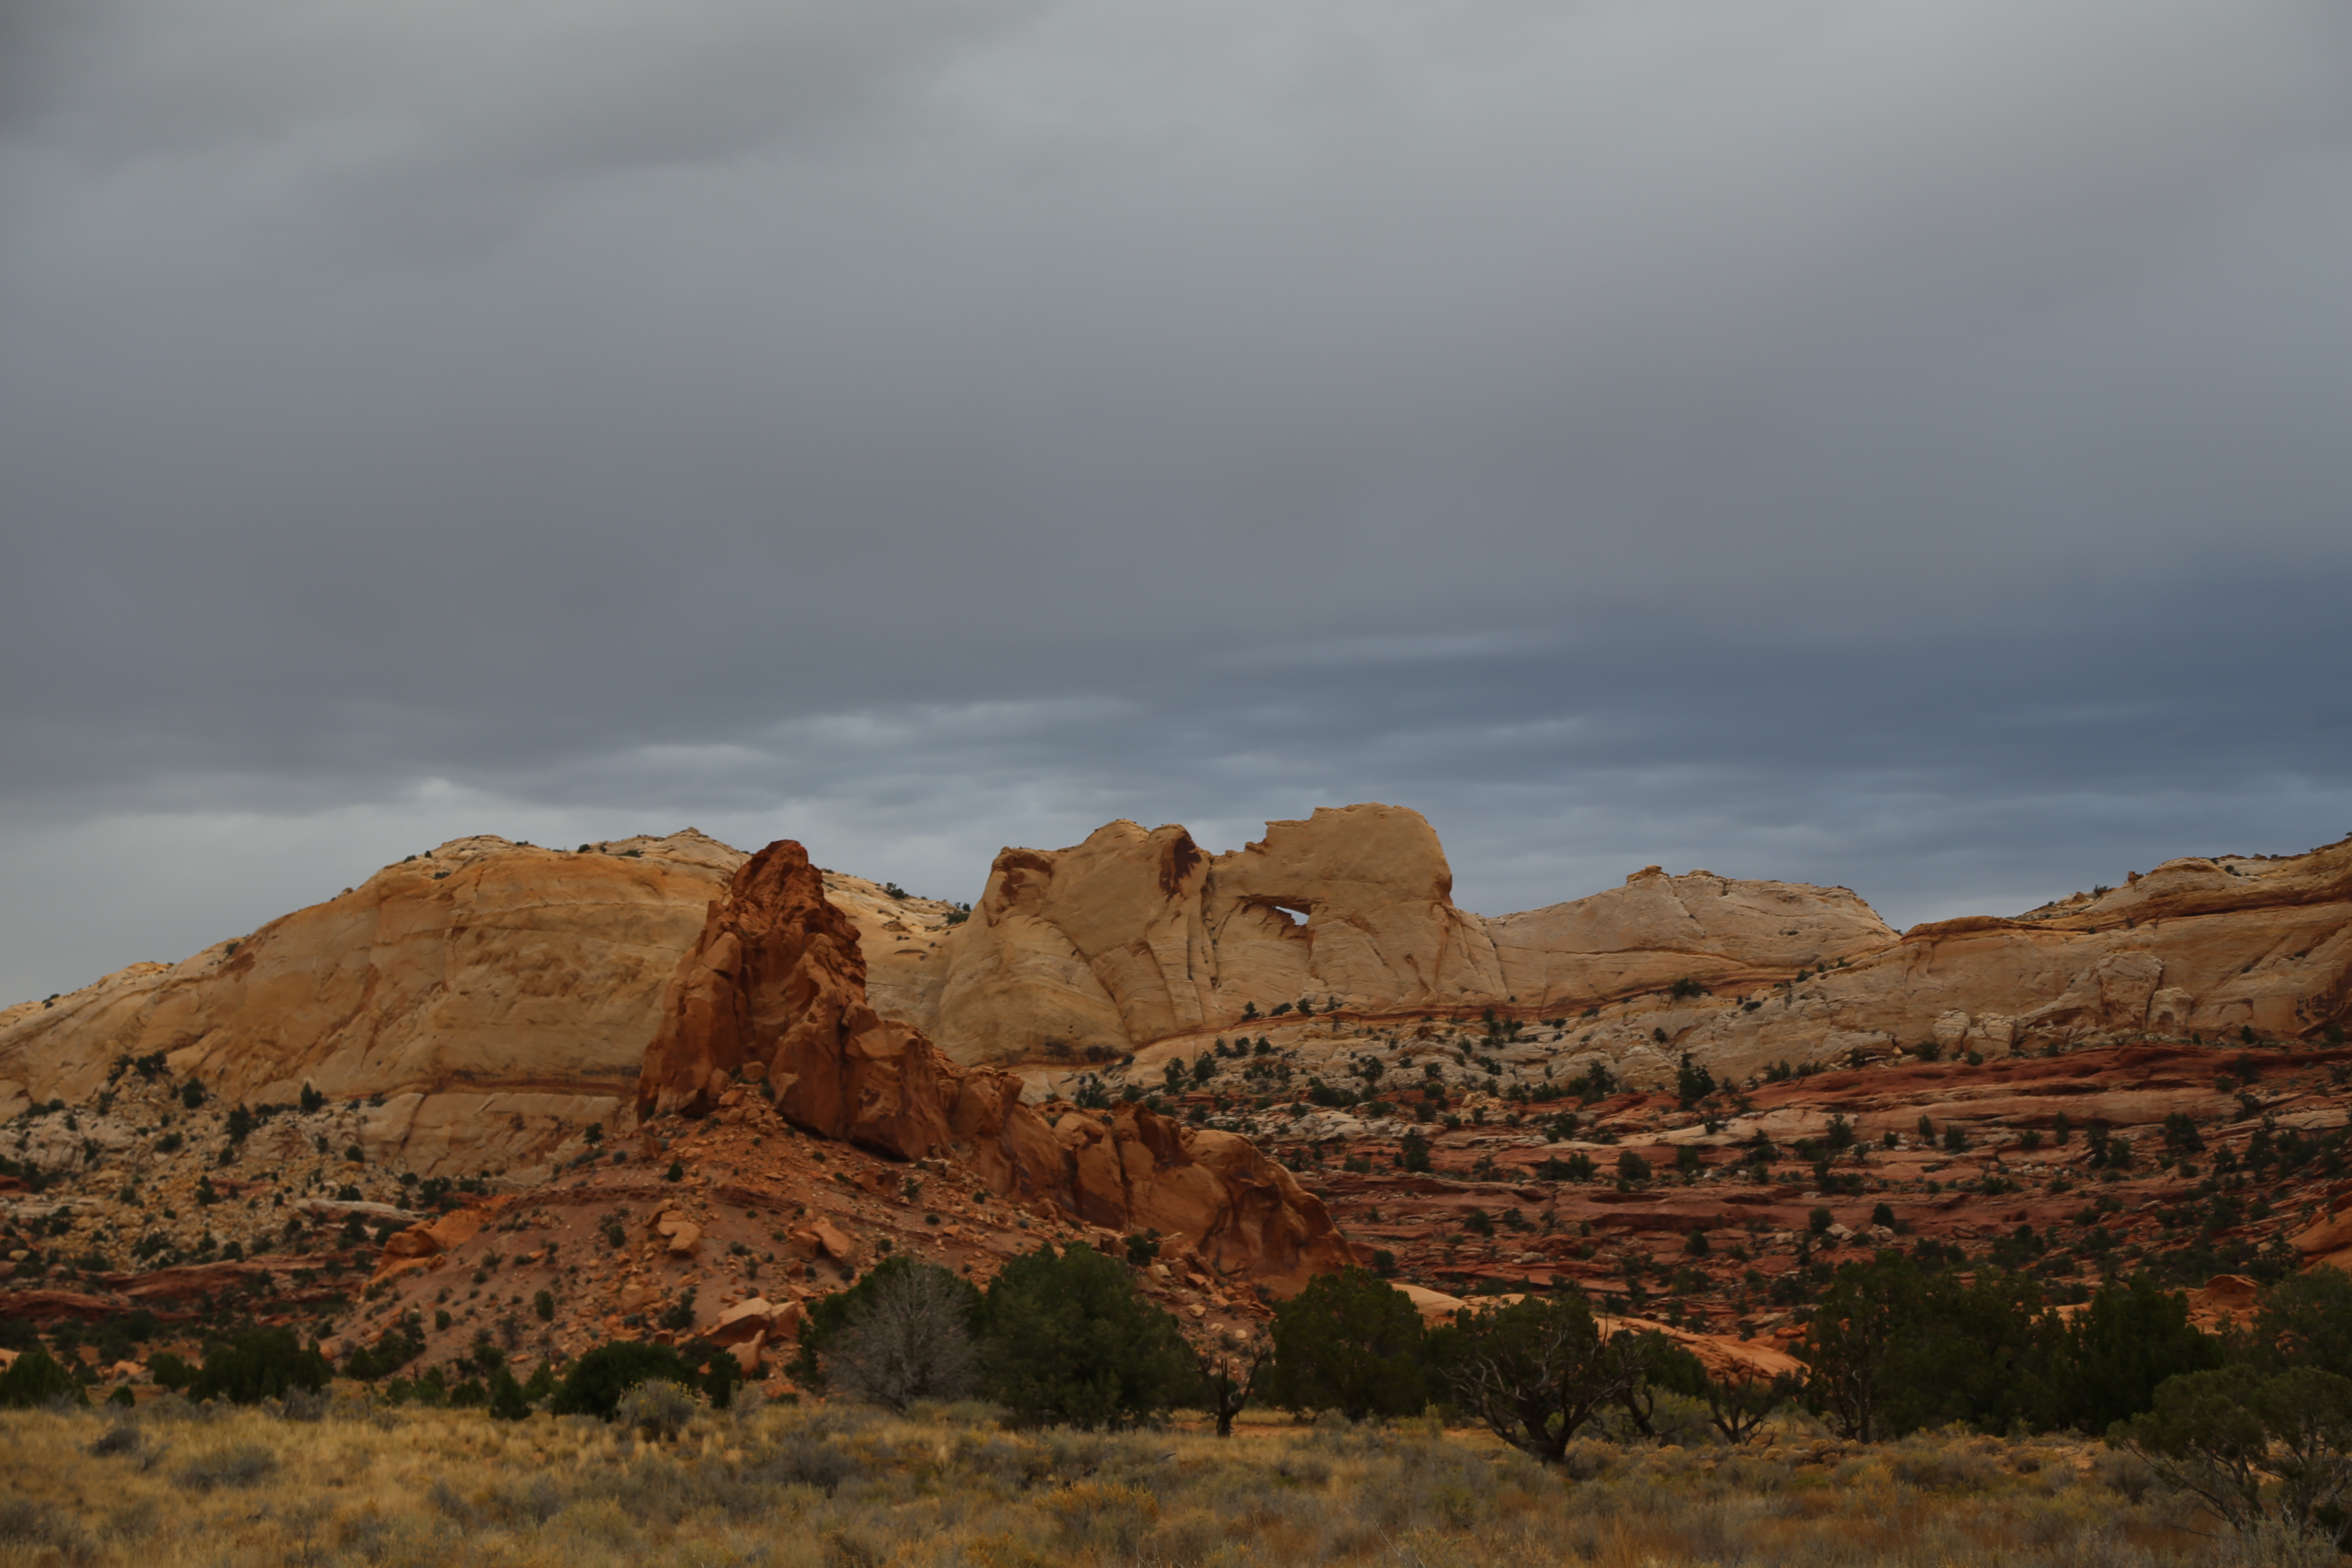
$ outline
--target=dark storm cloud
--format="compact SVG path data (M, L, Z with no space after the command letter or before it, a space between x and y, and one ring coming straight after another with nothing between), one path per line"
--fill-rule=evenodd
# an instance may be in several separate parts
M2340 615L2352 575L2352 321L2339 300L2352 235L2352 53L2339 12L2317 4L1516 5L622 4L330 7L261 0L0 5L0 459L8 508L0 598L1 989L50 989L133 957L167 956L342 884L425 837L487 829L551 840L698 823L740 841L793 832L834 862L968 897L999 842L1067 843L1109 816L1184 820L1222 847L1318 804L1386 797L1426 809L1454 850L1464 901L1493 910L1579 894L1653 859L1851 883L1900 919L2023 903L2199 848L2297 848L2350 827Z

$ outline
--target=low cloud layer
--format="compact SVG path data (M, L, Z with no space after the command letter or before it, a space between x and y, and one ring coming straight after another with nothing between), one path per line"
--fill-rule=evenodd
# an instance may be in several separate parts
M1461 901L1493 912L1582 894L1648 862L1851 884L1897 921L2027 904L2189 851L2298 849L2352 829L2341 605L2352 582L2352 353L2340 280L2352 231L2352 32L2322 4L1528 4L1086 6L1066 4L298 6L270 0L105 0L0 10L0 994L39 994L237 931L437 838L481 829L552 842L695 824L742 844L800 836L827 862L969 898L1000 844L1067 844L1109 816L1181 821L1222 847L1318 805L1384 798L1426 811L1453 851Z

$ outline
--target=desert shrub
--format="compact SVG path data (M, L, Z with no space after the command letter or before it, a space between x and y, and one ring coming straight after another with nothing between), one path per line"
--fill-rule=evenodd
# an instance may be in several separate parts
M333 1404L332 1396L324 1390L310 1390L298 1387L289 1389L281 1398L268 1403L271 1412L280 1419L291 1422L310 1423L322 1420Z
M2198 1331L2189 1321L2187 1302L2179 1294L2162 1291L2144 1274L2104 1286L2068 1321L2050 1313L2036 1325L2036 1342L2018 1406L2027 1424L2040 1429L2071 1427L2095 1434L2152 1407L2157 1389L2173 1376L2220 1366L2223 1352L2221 1340Z
M1273 1400L1293 1410L1336 1410L1351 1421L1418 1412L1426 1402L1423 1324L1411 1300L1370 1269L1351 1268L1318 1276L1276 1309L1272 1328L1274 1352L1268 1384Z
M1986 1455L1967 1445L1932 1436L1916 1436L1894 1447L1887 1457L1887 1470L1898 1479L1927 1491L1955 1491L1981 1489L1999 1475L1998 1468Z
M40 1407L56 1401L87 1404L87 1397L69 1373L46 1349L37 1346L21 1352L8 1371L0 1373L0 1408L26 1409Z
M652 1440L668 1440L679 1436L699 1408L694 1394L677 1382L657 1377L642 1380L622 1395L616 1404L614 1420Z
M1017 1420L1033 1424L1059 1423L1086 1427L1118 1426L1150 1418L1192 1395L1194 1381L1192 1357L1172 1317L1139 1295L1125 1265L1079 1242L1057 1252L1050 1243L1012 1260L992 1279L983 1302L980 1358L982 1387Z
M203 1492L221 1488L255 1486L277 1469L278 1461L275 1453L258 1445L242 1444L225 1447L193 1459L179 1470L174 1479L184 1489Z
M2244 1538L2273 1530L2293 1538L2321 1530L2340 1546L2352 1528L2352 1380L2308 1366L2272 1374L2242 1365L2176 1376L2158 1390L2153 1409L2111 1429L2108 1441L2141 1457L2165 1483L2193 1492Z
M2264 1290L2258 1303L2252 1334L2237 1350L2237 1358L2271 1371L2301 1364L2352 1378L2352 1276L2336 1268L2322 1266L2283 1279Z
M145 1439L141 1428L128 1421L117 1421L92 1441L88 1450L93 1457L134 1457L143 1450Z
M522 1386L507 1365L501 1363L491 1370L488 1384L488 1413L494 1419L510 1421L527 1419L531 1413L531 1405Z
M1077 1481L1042 1499L1040 1508L1054 1523L1064 1550L1120 1560L1132 1558L1159 1514L1159 1499L1146 1488L1089 1480Z
M1419 1443L1399 1447L1391 1458L1368 1468L1355 1492L1356 1511L1387 1536L1430 1526L1466 1527L1491 1514L1500 1479L1495 1466L1479 1455L1448 1443Z
M239 1405L254 1405L265 1399L282 1398L290 1390L322 1391L332 1377L332 1369L314 1343L305 1349L291 1329L255 1330L207 1347L202 1366L189 1389L191 1398L200 1401L219 1397Z
M2094 1463L2094 1472L2102 1483L2134 1505L2144 1502L2156 1482L2155 1471L2140 1455L2126 1448L2117 1448L2100 1454Z
M778 1484L812 1487L831 1497L842 1485L864 1476L866 1468L856 1457L813 1432L796 1431L788 1434L754 1466L754 1474Z
M706 1374L693 1358L672 1347L639 1342L614 1341L586 1352L575 1361L549 1406L555 1415L592 1415L608 1422L614 1419L625 1394L648 1380L662 1379L685 1386L698 1386L712 1396L713 1407L724 1409L740 1372L731 1353L719 1352L710 1357L710 1371Z
M29 1553L52 1552L68 1563L93 1563L98 1557L98 1546L69 1516L48 1505L26 1498L0 1496L0 1548L22 1549Z

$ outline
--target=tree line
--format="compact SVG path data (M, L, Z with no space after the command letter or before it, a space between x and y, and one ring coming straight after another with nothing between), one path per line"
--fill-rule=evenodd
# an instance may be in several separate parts
M1956 1425L1994 1435L2075 1430L2128 1447L2241 1526L2352 1521L2352 1276L2324 1267L2283 1279L2262 1293L2247 1323L2213 1334L2191 1322L2187 1300L2145 1276L2112 1280L2080 1305L2055 1305L2030 1276L1989 1267L1969 1273L1892 1250L1841 1266L1811 1310L1792 1376L1704 1363L1668 1333L1606 1321L1575 1288L1472 1303L1433 1325L1387 1279L1361 1268L1319 1276L1277 1308L1264 1333L1197 1344L1137 1287L1135 1264L1082 1245L1045 1246L1009 1261L983 1289L938 1266L894 1257L814 1306L790 1371L802 1386L904 1409L917 1402L986 1398L1015 1423L1100 1428L1148 1424L1180 1407L1207 1411L1223 1435L1253 1402L1365 1420L1435 1412L1475 1422L1536 1458L1557 1463L1580 1436L1639 1440L1705 1430L1728 1444L1748 1441L1784 1405L1804 1408L1848 1439L1873 1442ZM539 1408L612 1418L631 1389L652 1381L679 1384L724 1406L741 1377L730 1352L691 1338L676 1346L618 1341L521 1383L494 1352L460 1366L470 1402L516 1420ZM248 1402L324 1386L331 1368L288 1330L262 1330L210 1345L201 1366L159 1369L193 1395ZM425 1345L419 1324L403 1322L346 1357L343 1373L436 1402L431 1380L397 1377ZM0 1405L35 1404L79 1391L45 1352L30 1351L0 1381Z

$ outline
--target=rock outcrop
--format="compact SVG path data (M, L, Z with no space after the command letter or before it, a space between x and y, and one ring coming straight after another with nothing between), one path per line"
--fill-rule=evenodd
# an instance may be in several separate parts
M1742 1078L1777 1064L1867 1059L1929 1041L1958 1057L2152 1036L2304 1037L2340 1026L2352 1007L2352 840L2294 857L2187 859L2014 919L1975 917L1895 931L1850 889L1643 869L1606 892L1529 911L1483 919L1454 908L1444 855L1427 824L1409 810L1361 805L1269 826L1265 840L1230 856L1202 852L1181 827L1111 823L1072 849L1003 851L970 921L943 932L937 962L937 1006L906 1015L960 1059L1097 1064L1191 1051L1223 1031L1296 1033L1299 1000L1336 1039L1433 1014L1458 1016L1489 1008L1524 1026L1549 1017L1569 1071L1599 1061L1630 1082L1654 1083L1672 1074L1680 1055Z
M1102 1060L1170 1037L1236 1026L1298 1002L1370 1014L1511 1005L1528 1016L1692 976L1711 983L1747 973L1781 972L1885 944L1895 934L1850 890L1644 871L1603 895L1489 921L1454 905L1450 868L1435 834L1417 812L1361 804L1267 825L1266 837L1230 855L1204 853L1183 828L1112 822L1071 849L1003 851L971 919L940 942L936 1009L909 1014L961 1060Z
M823 878L799 844L780 840L752 858L709 908L700 940L679 962L637 1088L639 1115L701 1117L742 1099L738 1079L762 1085L777 1113L799 1128L898 1160L954 1158L1014 1202L1036 1202L1105 1230L1148 1228L1189 1237L1196 1252L1217 1266L1281 1286L1349 1260L1320 1203L1241 1136L1180 1126L1137 1105L1097 1112L1068 1110L1053 1122L1023 1103L1021 1081L1006 1073L958 1067L912 1026L881 1018L869 1005L856 928L827 898Z
M175 1079L197 1078L215 1097L254 1102L294 1103L307 1083L336 1103L359 1102L358 1141L371 1155L429 1175L532 1165L592 1125L625 1122L633 1088L677 954L692 942L708 904L744 858L739 852L691 830L562 852L485 837L455 841L383 869L362 885L175 964L135 964L79 992L0 1012L0 1119L53 1098L78 1103L101 1088L117 1059L162 1054Z
M819 872L805 1014L837 1037L790 1075L791 1114L881 1148L915 1150L1002 1122L1015 1085L990 1078L930 1082L929 1048L907 1055L894 1028L913 1028L958 1062L1108 1069L1135 1054L1149 1075L1231 1033L1358 1051L1380 1037L1494 1013L1549 1047L1549 1066L1574 1076L1597 1064L1633 1085L1664 1082L1685 1052L1720 1075L1746 1079L1776 1065L1869 1060L1930 1042L1954 1058L2131 1038L2311 1037L2344 1025L2352 1004L2352 840L2298 856L2186 858L2011 919L1976 916L1895 932L1850 890L1644 868L1618 889L1492 919L1456 908L1444 854L1428 823L1408 809L1362 804L1268 825L1265 838L1229 854L1205 851L1182 827L1112 823L1066 850L1003 850L971 914L840 871ZM155 1057L232 1102L292 1104L308 1083L340 1114L301 1134L427 1175L531 1172L582 1152L587 1128L626 1129L648 1039L686 1040L661 1014L670 978L696 965L679 1008L764 993L764 970L803 955L728 952L708 912L747 858L691 830L562 852L488 837L457 840L382 870L362 886L176 964L135 964L71 994L0 1010L0 1120L53 1099L85 1105L119 1059ZM48 1172L120 1157L124 1128L88 1116L28 1127L11 1158ZM654 1100L707 1102L709 1070L751 1058L702 1021L702 1082L665 1056ZM289 1163L297 1130L284 1120L266 1127L252 1154ZM772 1058L774 1020L747 1016L739 1026ZM1049 1166L1066 1153L1049 1136L1015 1152ZM732 933L800 929L755 911Z

